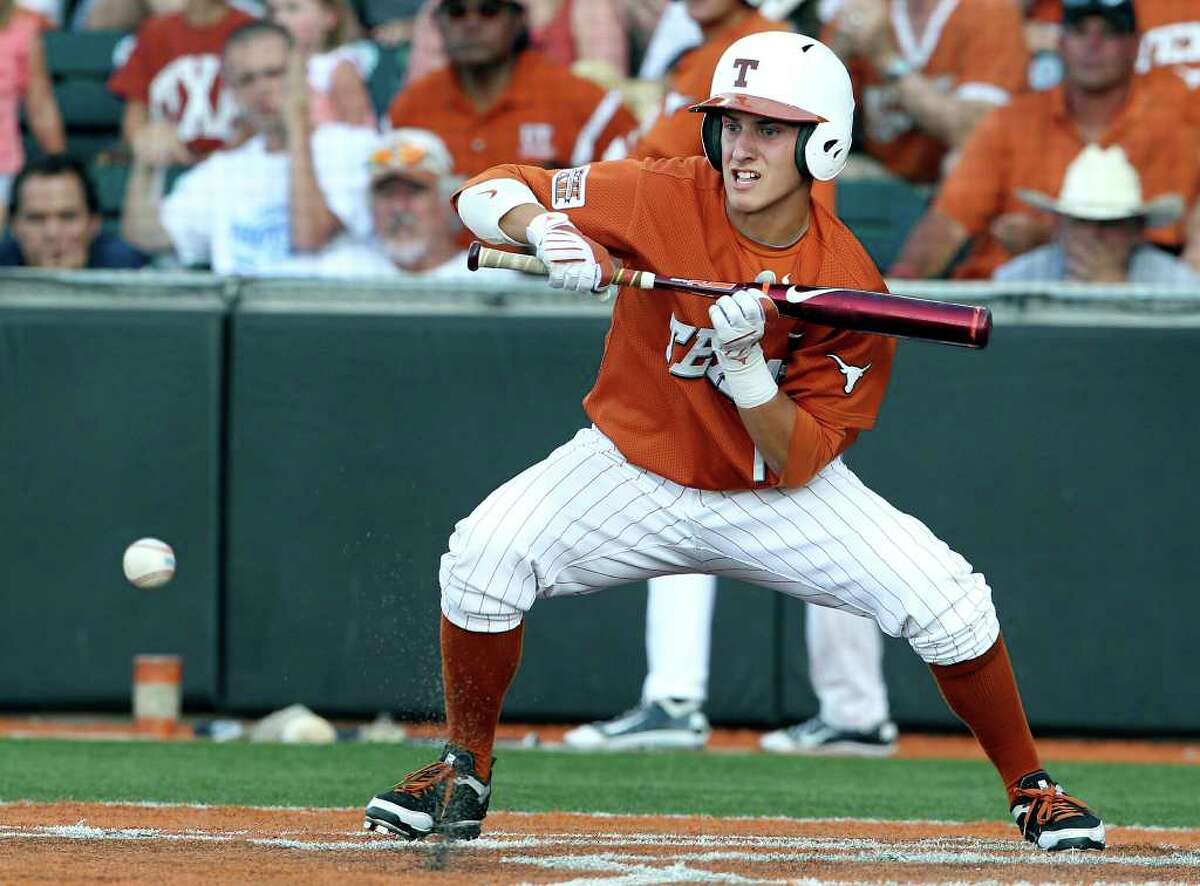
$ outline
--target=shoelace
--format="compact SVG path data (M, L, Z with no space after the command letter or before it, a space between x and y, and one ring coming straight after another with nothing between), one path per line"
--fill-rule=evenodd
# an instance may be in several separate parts
M452 779L454 772L454 768L444 761L437 761L407 774L402 781L393 788L394 792L413 794L417 794L448 779Z
M1016 793L1017 802L1027 801L1029 805L1025 815L1023 835L1028 833L1031 821L1035 820L1040 828L1046 824L1086 812L1087 808L1082 801L1066 793L1057 785L1050 785L1044 788L1021 788Z

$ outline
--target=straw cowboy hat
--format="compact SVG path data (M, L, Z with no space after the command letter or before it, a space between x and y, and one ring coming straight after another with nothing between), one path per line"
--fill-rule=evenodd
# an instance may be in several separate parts
M1017 189L1017 195L1033 207L1074 219L1098 221L1144 218L1146 226L1152 228L1170 224L1179 218L1184 208L1184 200L1178 194L1167 194L1144 203L1138 173L1129 162L1123 149L1118 144L1105 149L1091 143L1067 167L1061 192L1057 200L1043 193L1027 189Z

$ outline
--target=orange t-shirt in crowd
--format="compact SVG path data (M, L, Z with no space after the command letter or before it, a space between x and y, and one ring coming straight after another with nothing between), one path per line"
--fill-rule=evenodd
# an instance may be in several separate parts
M181 13L150 18L138 31L134 48L124 65L110 76L107 88L128 101L140 101L148 106L150 120L165 120L174 124L182 141L196 154L201 156L225 145L232 137L237 111L231 95L222 88L220 77L222 51L229 33L254 18L231 7L217 24L201 27L189 24Z
M578 166L602 157L612 141L636 129L637 121L622 104L620 92L608 91L531 51L524 51L515 64L509 85L491 108L481 112L459 86L452 67L439 69L404 88L392 101L388 114L393 127L417 127L432 131L445 142L459 175L471 176L499 163L518 162L553 167Z
M702 154L701 123L704 115L687 111L688 107L708 98L716 65L727 48L744 36L764 31L791 30L786 24L769 20L756 12L745 16L738 22L716 33L703 44L682 54L667 76L668 89L657 116L631 149L630 156L638 159L692 156ZM836 210L835 184L831 182L814 182L812 197L831 210Z
M813 203L810 227L796 244L777 250L752 241L737 232L726 216L722 178L701 156L656 160L621 160L556 171L509 165L493 168L477 179L512 178L526 182L544 206L566 213L585 234L606 246L625 266L670 275L721 281L752 281L765 269L794 283L884 291L884 283L869 256L846 227L819 204ZM713 301L683 293L622 288L618 294L597 381L583 402L587 414L632 463L692 488L727 490L775 485L781 481L766 469L731 400L720 388L724 378L716 361L708 309ZM762 349L784 392L822 425L847 431L845 444L874 424L889 378L895 342L885 337L832 329L776 316L768 320ZM852 366L870 368L853 384L839 367L838 359Z
M1062 86L1051 90L1020 96L1007 106L990 113L974 131L934 201L934 209L959 222L975 240L972 251L956 271L957 277L986 278L1000 265L1012 257L988 232L992 220L1008 212L1025 212L1050 221L1052 216L1038 212L1017 197L1017 188L1034 189L1055 198L1060 192L1067 167L1086 145L1068 112ZM1139 175L1145 201L1170 193L1178 194L1190 205L1200 191L1200 127L1180 125L1180 108L1187 95L1180 84L1173 81L1134 80L1129 100L1098 143L1103 148L1119 143ZM1185 238L1183 221L1172 226L1149 231L1147 237L1163 245L1180 245Z
M892 6L891 24L896 46L904 60L946 94L960 99L1003 105L1024 87L1028 64L1021 13L1015 0L939 0L920 39L914 32L905 0L897 0ZM896 85L885 81L881 73L865 58L853 57L847 60L862 116L865 150L893 173L915 183L932 183L940 180L947 144L922 130L899 102ZM834 23L828 24L824 36L828 43Z

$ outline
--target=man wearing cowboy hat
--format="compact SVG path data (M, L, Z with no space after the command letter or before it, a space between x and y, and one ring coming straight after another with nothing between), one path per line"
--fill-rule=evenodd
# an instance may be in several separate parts
M1166 194L1144 203L1139 176L1118 144L1105 149L1091 143L1069 164L1058 200L1036 190L1018 189L1018 196L1031 206L1058 216L1054 242L1021 255L998 268L992 279L1007 281L1068 280L1089 283L1140 283L1151 284L1200 282L1200 277L1185 263L1145 241L1143 235L1145 227L1160 227L1176 221L1183 211L1183 200L1178 194Z

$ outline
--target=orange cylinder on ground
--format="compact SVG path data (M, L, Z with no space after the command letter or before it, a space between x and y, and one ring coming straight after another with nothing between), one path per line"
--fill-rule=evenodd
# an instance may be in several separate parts
M133 676L133 712L135 729L146 734L165 736L173 734L178 723L181 707L182 659L176 655L138 655L134 657Z

